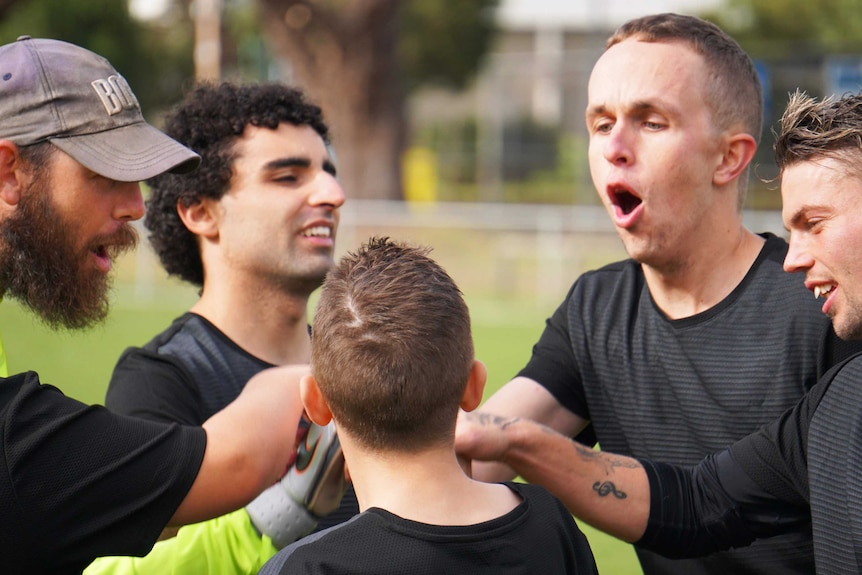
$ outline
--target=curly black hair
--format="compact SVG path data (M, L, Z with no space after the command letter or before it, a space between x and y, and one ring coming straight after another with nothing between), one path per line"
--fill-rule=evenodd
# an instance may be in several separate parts
M192 206L205 197L220 199L228 189L233 174L234 144L249 125L275 129L282 123L312 127L321 137L325 144L329 144L329 132L319 107L308 102L300 90L276 83L239 85L226 82L221 84L203 83L195 87L167 117L164 130L170 136L198 153L202 159L199 169L189 174L162 174L147 181L151 191L146 204L145 226L150 232L149 239L164 268L168 273L198 286L203 287L204 272L196 236L185 227L178 214L178 201L184 206Z

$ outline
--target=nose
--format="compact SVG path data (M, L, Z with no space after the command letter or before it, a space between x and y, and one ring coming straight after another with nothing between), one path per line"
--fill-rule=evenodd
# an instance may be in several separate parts
M783 267L786 272L806 271L814 266L814 260L809 251L806 241L801 235L797 234L791 233L788 251L784 261Z
M319 184L309 198L309 203L314 206L327 205L337 208L341 207L345 200L345 194L341 186L336 177L326 171L319 174Z
M145 209L139 182L115 182L115 198L114 211L113 215L116 220L127 221L134 221L143 217Z
M630 135L624 123L618 121L606 136L604 144L603 153L606 160L614 165L623 164L630 165L634 159L632 144Z

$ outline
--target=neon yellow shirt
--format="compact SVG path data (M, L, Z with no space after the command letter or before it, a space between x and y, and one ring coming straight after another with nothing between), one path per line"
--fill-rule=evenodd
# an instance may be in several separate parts
M241 509L208 521L181 527L175 537L158 542L146 557L104 557L98 559L85 569L84 575L190 575L194 574L221 575L255 575L277 551L268 536L260 536L253 526L245 510Z

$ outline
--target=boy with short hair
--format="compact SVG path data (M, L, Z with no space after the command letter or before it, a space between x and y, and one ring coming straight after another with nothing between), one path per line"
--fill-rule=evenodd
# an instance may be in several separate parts
M486 375L484 364L474 359L469 314L460 290L442 268L427 256L428 251L380 238L373 238L355 253L348 254L327 277L313 320L312 374L302 381L303 402L311 419L320 425L334 420L362 513L348 522L306 538L282 550L262 569L261 574L341 572L360 573L596 573L595 565L588 543L562 504L540 487L515 483L491 484L471 480L460 466L454 450L454 430L459 409L474 410L481 401Z

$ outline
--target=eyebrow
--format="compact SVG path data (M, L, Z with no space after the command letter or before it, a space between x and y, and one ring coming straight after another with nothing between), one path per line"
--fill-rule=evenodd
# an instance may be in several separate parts
M288 157L286 158L280 158L269 162L264 165L264 170L275 170L292 167L309 167L311 164L311 159L304 157Z
M642 112L646 111L659 110L660 108L653 102L645 100L639 100L624 108L624 112ZM602 104L587 108L586 115L588 117L592 117L608 113L608 107Z
M286 168L295 167L307 168L311 166L312 162L308 157L293 156L293 157L280 158L269 162L264 165L264 170L269 171L273 171ZM323 160L323 170L335 177L336 175L336 169L332 161L328 158Z
M334 177L338 174L335 166L333 162L329 159L325 159L323 163L323 170L330 174Z
M802 206L796 211L792 214L788 220L788 225L785 225L785 230L790 231L790 228L798 226L801 221L806 217L806 215L810 210L812 206Z

